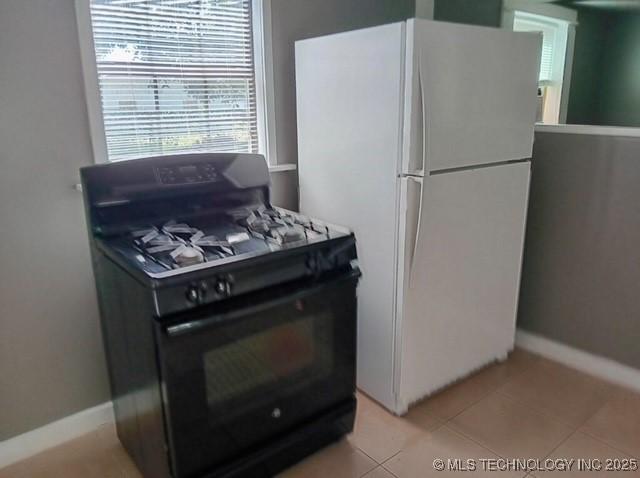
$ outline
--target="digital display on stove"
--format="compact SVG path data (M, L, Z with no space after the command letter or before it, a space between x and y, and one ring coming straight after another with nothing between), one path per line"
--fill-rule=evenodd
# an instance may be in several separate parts
M156 170L157 177L162 184L169 185L176 185L198 183L218 181L218 175L213 163L200 163L196 164L159 166Z

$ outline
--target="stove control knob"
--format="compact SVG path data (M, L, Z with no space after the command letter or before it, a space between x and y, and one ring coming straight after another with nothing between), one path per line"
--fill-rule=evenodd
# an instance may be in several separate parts
M312 273L316 273L318 268L318 263L317 259L315 255L309 254L306 260L306 265L305 263L308 272Z
M223 278L218 278L214 285L214 289L217 294L224 297L227 297L231 295L231 285L230 281Z
M199 285L199 289L203 297L206 296L207 293L209 289L209 285L206 281L202 280Z
M196 304L200 302L201 296L200 292L198 288L194 286L190 286L187 290L186 293L186 297L189 302Z

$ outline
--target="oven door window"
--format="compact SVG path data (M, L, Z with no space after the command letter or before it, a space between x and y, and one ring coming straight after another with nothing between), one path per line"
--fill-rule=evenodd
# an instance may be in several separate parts
M296 389L303 389L314 381L326 379L331 373L333 366L332 322L328 311L316 315L304 316L293 321L280 324L209 350L203 356L203 369L206 381L207 402L211 410L217 412L224 408L227 414L242 408L242 402L262 394L277 393L278 388L286 387L289 393L293 393ZM303 301L298 301L298 308L303 308Z
M352 396L355 388L356 323L356 279L349 278L303 288L281 289L275 298L272 293L247 297L202 311L198 316L184 317L194 326L184 327L180 321L177 328L186 332L171 334L172 327L158 323L156 330L172 466L176 477L196 475L239 458L246 452L298 427Z

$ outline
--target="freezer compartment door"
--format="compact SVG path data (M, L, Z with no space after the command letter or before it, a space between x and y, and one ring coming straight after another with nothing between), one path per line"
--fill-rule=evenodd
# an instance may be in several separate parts
M511 164L432 175L424 178L422 191L418 226L415 233L406 236L415 240L415 244L407 244L405 253L413 254L406 262L407 267L402 327L400 397L408 405L491 361L504 356L513 347L530 172L529 161Z
M405 114L404 173L413 174L421 170L432 171L529 158L531 154L536 113L537 89L541 36L534 33L516 33L498 29L412 19L408 24Z

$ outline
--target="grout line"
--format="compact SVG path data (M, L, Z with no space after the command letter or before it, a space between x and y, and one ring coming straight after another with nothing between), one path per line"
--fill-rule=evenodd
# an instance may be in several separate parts
M384 463L380 465L382 468L393 476L395 477L398 475L396 475L390 470L386 467L384 465L385 462L386 463L402 452L402 450L401 450L395 454L384 462Z
M381 466L380 464L377 464L363 474L358 476L360 477L358 478L363 478L365 477ZM375 460L374 461L375 463Z
M500 458L508 459L499 453L460 430L452 427L454 419L483 400L497 394L527 409L535 414L566 426L571 432L542 458L547 458L577 433L582 433L615 450L629 457L633 458L629 453L608 442L597 437L580 429L608 404L615 392L612 388L617 385L604 382L608 387L606 393L606 400L582 421L578 425L568 422L546 410L535 407L503 391L507 384L531 370L541 362L535 360L530 364L525 366L519 371L511 375L503 382L491 390L482 394L456 414L448 418L442 417L434 413L428 413L440 422L433 428L426 431L432 433L444 427L453 432L471 441L477 445ZM378 464L383 469L394 476L396 476L388 469L384 465L404 450L404 448ZM542 357L537 354L529 352L537 358L542 358L555 364L564 365L554 360ZM530 472L526 472L522 477L536 477ZM587 377L592 378L589 374L576 370ZM603 380L597 377L593 377L597 380ZM379 463L371 457L374 462Z
M544 418L547 418L555 422L559 422L567 427L572 431L563 440L546 455L542 458L545 458L575 433L577 432L579 427L575 429L573 425L569 426L562 421L556 419L546 414L540 412L536 409L513 398L505 394L499 394L514 403L528 409L531 412ZM456 428L447 427L451 430L469 439L484 448L504 459L508 459L510 458L502 455L485 444L481 443L464 431ZM497 394L499 393L496 389L493 394Z
M572 433L576 431L587 421L591 418L591 415L583 422L576 426L575 424L568 422L554 414L545 410L536 407L530 404L508 394L503 392L496 392L509 400L527 409L531 412L542 417L561 424L572 430Z
M376 467L381 465L381 463L379 462L367 453L360 447L357 445L353 445L356 449L362 453L367 457L373 461L377 466ZM370 469L369 471L371 471Z
M448 430L458 435L462 436L462 437L471 441L477 445L500 458L504 459L508 459L508 457L502 455L489 447L485 444L481 443L480 442L463 431L453 428L447 427Z
M621 449L616 445L597 436L585 429L584 430L585 425L603 409L608 405L613 398L616 390L612 390L609 396L605 402L586 420L581 424L577 431L578 432L584 434L609 447L618 451L631 458L635 458L631 454ZM612 384L611 388L620 387L620 386L616 384ZM640 456L636 458L640 460Z
M505 383L481 396L478 400L474 401L459 412L448 419L447 419L445 423L449 423L469 409L485 399L497 393L498 393L498 389L508 382Z
M382 469L393 477L396 478L398 478L398 475L394 474L394 473L383 466L381 464L381 467Z
M581 433L580 430L587 422L597 415L600 410L611 400L610 395L604 402L604 403L597 408L593 413L583 420L581 424L566 438L561 442L552 450L544 457L546 458L550 455L573 436L577 433Z
M551 420L559 422L572 430L570 434L559 442L553 449L542 458L547 458L562 445L577 433L584 433L579 430L605 406L609 399L598 408L582 422L578 425L568 423L548 413L519 400L506 393L495 390L494 394L498 394L528 409L532 412L538 415L541 415ZM484 448L489 450L502 458L506 459L508 457L505 457L483 444L477 441L462 430L454 429L452 430L468 438ZM599 441L629 456L627 453L599 439ZM528 472L526 476L535 476ZM590 437L592 435L587 433Z
M583 422L576 426L575 424L568 421L543 408L539 408L529 403L518 398L513 396L506 392L497 390L496 393L510 400L515 402L524 407L537 414L566 426L576 431L594 415L591 415Z
M621 453L630 458L636 458L628 452L621 449L617 446L596 436L589 432L584 430L579 429L576 433L581 433L617 451ZM638 456L637 459L640 459Z
M594 416L611 400L612 396L615 392L614 390L606 390L606 400L598 407L585 419L577 426L573 423L569 422L555 414L545 409L537 407L502 390L506 386L508 382L506 382L495 391L504 397L505 397L541 415L565 425L577 431ZM555 364L565 367L566 366L550 359L544 359L552 362ZM590 378L591 376L575 369L571 369ZM606 388L612 388L616 385L605 383L610 386Z
M546 455L542 458L547 458L553 453L562 445L566 442L578 432L577 428L576 430L575 430L571 433L557 445Z
M383 465L388 462L398 455L404 450L402 449L387 459L382 463L380 465L382 468L393 476L396 477L396 475L390 470Z
M488 397L493 394L498 394L528 409L532 412L562 424L566 426L572 430L570 434L562 440L548 453L542 458L547 458L572 437L578 433L582 433L619 452L630 458L634 458L629 453L608 442L597 437L586 431L581 430L584 425L607 405L611 398L614 392L610 392L606 401L578 425L567 422L550 413L532 406L500 390L508 381L481 399L481 400ZM508 458L503 456L484 444L478 441L463 431L447 426L447 428L467 438L483 448L506 460ZM445 422L446 425L473 405L471 405ZM525 476L536 477L530 471Z
M445 420L445 424L451 421L481 401L498 392L502 388L512 381L517 377L524 374L536 364L534 363L529 365L522 368L524 369L511 375L502 383L495 388L491 390L480 396L479 400L474 401L464 408L461 411Z

